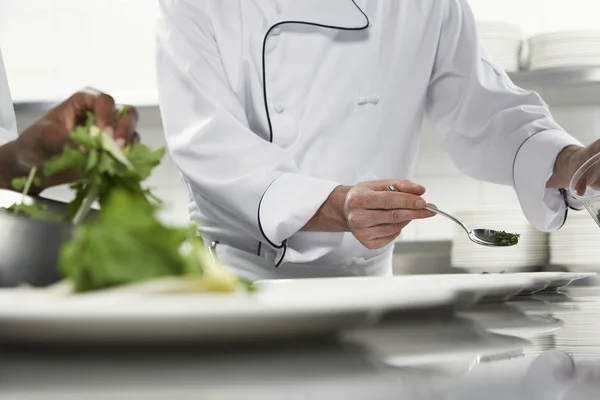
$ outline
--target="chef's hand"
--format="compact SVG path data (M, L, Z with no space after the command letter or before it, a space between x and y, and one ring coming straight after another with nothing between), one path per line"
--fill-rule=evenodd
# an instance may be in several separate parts
M588 160L600 152L600 139L587 147L571 146L567 147L561 151L556 160L553 173L547 184L548 188L568 188L570 184L571 179L577 170ZM600 189L600 165L595 165L586 172L579 181L575 189L579 194L583 194L588 185L596 189Z
M425 193L425 188L409 181L388 180L362 183L352 187L337 187L316 214L302 230L307 231L330 232L352 232L357 239L369 249L378 249L386 246L395 240L401 232L412 220L428 218L436 215L424 209L426 202L421 196ZM399 192L387 192L388 185L393 185Z
M377 181L358 184L350 189L345 197L344 212L349 231L367 248L371 250L382 248L394 241L412 220L428 218L436 215L424 209L427 203L421 196L425 193L425 187L405 180L403 181ZM387 192L388 185L393 185L399 192Z
M115 103L111 96L91 89L87 89L73 95L68 99L48 112L45 116L28 128L24 130L16 140L0 147L0 188L11 189L11 182L13 178L24 176L28 174L31 167L40 166L51 157L61 153L65 145L70 142L69 134L77 125L85 122L87 110L95 113L96 124L114 139L121 147L140 140L136 130L138 114L135 108L130 107L127 113L117 120L116 116L120 109ZM38 192L45 188L72 182L77 176L75 172L69 171L47 178L42 177L42 188L36 188Z

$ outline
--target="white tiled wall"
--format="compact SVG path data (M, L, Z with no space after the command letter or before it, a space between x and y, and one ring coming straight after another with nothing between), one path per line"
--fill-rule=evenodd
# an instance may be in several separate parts
M0 46L5 56L13 93L16 100L48 99L61 98L83 86L90 85L117 94L121 101L149 104L156 101L156 92L154 84L154 44L155 18L158 0L0 0ZM555 30L584 29L597 29L600 12L600 0L469 0L477 19L509 21L520 25L526 35Z
M62 98L83 86L90 85L113 93L118 101L146 104L156 102L153 55L156 0L0 0L0 43L7 67L13 95L16 101L47 100ZM428 187L426 199L451 212L460 208L488 204L517 204L516 197L510 188L478 182L461 174L425 129L414 180ZM554 30L581 29L597 29L600 10L600 0L470 0L472 7L478 19L517 22L527 35ZM157 193L165 202L164 219L174 223L185 223L187 219L187 194L173 163L168 158L150 180ZM596 108L562 108L553 110L558 121L584 143L589 143L600 136L600 106ZM415 222L406 229L402 240L442 240L450 238L453 231L451 223L440 218ZM143 116L141 130L144 141L152 146L158 146L164 143L159 119L155 110L147 110ZM19 115L20 127L26 125L32 116ZM57 189L55 195L64 198L64 191Z

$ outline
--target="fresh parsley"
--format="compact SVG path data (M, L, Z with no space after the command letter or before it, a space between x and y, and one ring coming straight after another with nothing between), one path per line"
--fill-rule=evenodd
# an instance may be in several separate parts
M195 229L166 227L158 221L155 215L156 207L148 202L143 196L133 195L125 190L120 189L112 192L101 209L98 218L86 221L77 228L72 240L62 248L59 264L62 274L72 282L75 292L83 292L142 282L153 279L175 276L197 279L199 290L228 292L235 291L240 283L237 277L220 264L208 256L201 239L197 237ZM187 245L187 251L181 251Z
M508 233L504 231L500 231L495 233L494 238L494 243L496 246L507 247L517 245L520 237L519 234Z
M74 145L67 145L62 153L50 159L44 166L44 175L49 176L68 170L74 169L80 172L79 178L75 184L71 186L75 193L75 198L69 205L68 219L79 224L86 216L94 201L98 200L102 204L112 191L119 189L123 189L133 194L145 196L149 200L156 199L149 190L142 188L141 182L148 178L155 167L159 165L165 153L165 148L152 150L141 144L134 144L121 150L112 139L105 134L95 125L96 121L93 113L88 113L86 123L77 127L71 135Z
M68 170L78 171L78 179L71 187L75 194L74 200L69 203L67 219L76 225L72 239L63 245L59 258L59 266L62 277L71 282L75 292L84 292L143 282L154 279L170 277L182 277L187 291L231 292L241 288L251 292L257 289L253 284L240 279L214 257L205 247L195 227L175 228L165 226L155 217L159 201L142 184L160 163L165 153L165 149L152 150L141 144L136 144L120 149L115 142L98 128L93 114L88 112L85 124L76 127L70 136L73 143L65 146L63 152L47 161L43 166L43 175L50 176ZM10 207L7 211L36 218L50 219L41 205L28 205L21 203ZM36 177L37 169L33 168L27 178L19 178L13 182L14 187L27 193L32 184L40 185ZM99 201L101 208L95 219L84 219L94 201ZM119 113L119 117L125 115L129 110L125 108Z
M37 168L33 167L27 177L16 178L11 181L12 185L15 190L21 191L22 195L22 199L20 203L16 203L7 208L0 208L5 212L15 215L29 218L33 218L50 221L57 221L62 218L58 215L46 212L46 205L37 203L33 204L26 204L25 201L32 185L40 186L40 181L37 176L36 178Z

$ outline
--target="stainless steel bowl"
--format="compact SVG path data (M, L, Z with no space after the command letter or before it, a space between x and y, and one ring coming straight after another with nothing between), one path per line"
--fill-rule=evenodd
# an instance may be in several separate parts
M0 287L12 287L24 284L35 286L47 286L60 280L58 269L58 257L61 246L70 239L73 231L73 225L65 222L46 221L21 217L0 211ZM25 202L30 204L35 203L44 203L47 207L47 211L62 215L67 215L67 203L36 197L26 197ZM16 192L0 189L0 207L7 207L22 200L22 195Z

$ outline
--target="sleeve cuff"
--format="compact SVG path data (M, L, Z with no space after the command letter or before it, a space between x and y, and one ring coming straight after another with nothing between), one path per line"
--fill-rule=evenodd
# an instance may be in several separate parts
M530 136L521 146L516 155L513 168L514 184L521 206L526 216L532 225L540 231L549 232L560 228L564 222L567 206L579 207L578 202L573 199L566 204L564 197L558 189L547 189L546 185L552 174L555 162L558 155L564 148L572 145L583 146L574 138L565 132L558 130L546 130Z
M560 189L560 192L563 197L565 203L568 207L570 209L576 211L580 211L584 209L585 208L584 203L578 200L570 194L568 189Z
M259 228L268 243L275 248L282 248L288 238L297 232L313 217L335 188L341 185L339 183L295 173L283 173L266 190L259 204L258 213Z

